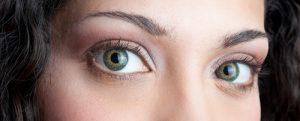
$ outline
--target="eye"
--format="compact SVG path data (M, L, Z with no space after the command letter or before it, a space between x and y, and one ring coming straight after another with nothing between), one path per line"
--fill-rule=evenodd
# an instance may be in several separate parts
M117 41L112 41L104 43L101 43L92 53L94 64L103 71L110 73L119 74L128 74L144 72L148 72L151 70L148 63L148 54L146 50L141 46L135 43L121 40Z
M242 97L246 95L246 94L250 94L251 90L256 89L257 85L258 78L257 78L260 72L262 64L263 64L263 60L254 56L248 54L242 53L232 53L225 55L215 61L214 65L212 67L212 75L215 81L214 82L217 88L221 91L230 96L235 97Z
M105 66L109 69L113 71L119 71L123 69L123 68L127 66L128 62L128 51L127 51L123 49L111 49L107 51L106 50L102 57L101 56L96 58L96 62L100 63L101 65L103 60Z
M227 63L223 64L217 69L215 73L217 77L218 78L231 83L241 84L246 83L251 79L251 68L247 65L242 63L234 62L230 62L232 63Z

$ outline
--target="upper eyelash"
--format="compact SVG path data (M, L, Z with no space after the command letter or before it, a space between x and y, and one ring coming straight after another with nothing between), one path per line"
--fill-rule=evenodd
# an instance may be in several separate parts
M240 60L233 60L233 62L237 62L242 63L248 65L251 69L253 74L254 73L258 73L260 71L262 64L261 64L257 62L256 62L255 58L244 57L242 58L238 59Z
M129 46L130 42L126 40L118 39L119 40L112 39L108 39L110 40L105 40L99 44L96 44L96 47L92 50L91 51L93 52L101 50L105 50L113 48L116 48L127 49L134 52L134 53L138 54L138 55L143 57L145 55L141 52L141 48L143 48L139 45L137 45L133 47L134 46ZM100 44L104 43L104 45L102 45Z
M145 47L138 43L130 41L125 39L120 38L118 39L105 39L100 41L102 42L97 43L92 47L88 50L86 55L91 55L93 56L95 52L102 50L106 50L108 49L115 48L126 49L136 54L140 57L142 57L142 60L148 62L148 61L152 61L152 57L149 52ZM143 52L141 51L143 49L147 52ZM134 44L135 45L130 45L130 43ZM146 56L149 54L150 57Z
M213 67L213 71L214 73L216 69L223 64L230 63L242 63L248 65L251 69L252 73L259 73L260 70L262 66L262 63L259 63L259 61L255 59L255 58L248 55L243 55L240 57L231 57L231 59L226 59L226 57L223 57L218 60L214 65Z

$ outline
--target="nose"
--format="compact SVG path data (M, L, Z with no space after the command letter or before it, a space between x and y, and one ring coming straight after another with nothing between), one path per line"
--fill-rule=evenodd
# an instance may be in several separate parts
M161 102L158 107L157 111L161 121L210 121L209 106L209 102L207 98L206 99L207 95L204 82L200 80L202 80L201 72L195 70L200 68L194 67L188 67L185 64L182 68L178 63L176 67L181 69L179 70L175 69L171 72L163 76L167 77L160 81L164 83L164 88L160 90L162 91L161 95L159 99Z
M199 100L201 99L205 99L198 96L189 94L179 94L178 93L177 98L172 105L171 109L167 115L166 116L166 120L164 121L209 121L209 109L207 104L206 106L206 101L204 100Z

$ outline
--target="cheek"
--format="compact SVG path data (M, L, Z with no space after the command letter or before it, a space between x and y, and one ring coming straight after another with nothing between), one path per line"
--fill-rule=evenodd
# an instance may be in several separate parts
M59 100L54 100L51 102L45 103L49 105L48 106L46 105L43 107L47 107L43 110L47 113L45 113L45 118L51 121L94 121L99 120L103 121L107 120L107 115L108 113L101 107L102 105L98 103L99 104L93 104L93 102L86 100L80 100L84 98L82 97L77 97L77 99L68 98L68 97L53 96L53 98L55 98Z
M222 118L225 118L232 121L260 121L261 111L260 105L259 94L258 90L254 90L254 88L251 93L245 97L243 98L230 98L230 99L221 94L218 97L217 95L218 99L214 99L210 101L209 105L213 106L209 108L211 109L210 111L214 116L212 117L217 117L221 119L217 119L219 120L223 120ZM217 113L213 113L214 112L219 112Z
M43 113L43 117L45 121L49 120L50 121L91 121L100 120L105 121L107 117L107 111L105 111L104 104L94 96L92 94L88 87L88 83L83 83L86 79L81 72L75 72L79 70L75 63L71 61L67 61L61 58L57 58L55 61L56 64L51 64L55 62L51 62L49 67L46 72L42 77L40 81L39 90L39 96L41 100L41 105Z
M260 113L261 115L260 109L260 105L259 100L253 100L250 102L248 102L239 106L235 107L238 108L240 108L233 111L231 112L233 112L231 116L233 118L231 119L236 119L238 121L260 121Z
M111 85L107 85L103 83L98 82L88 75L89 72L78 64L79 63L62 57L56 57L55 62L51 62L47 71L41 78L39 88L39 92L38 96L41 100L41 108L43 116L42 116L45 121L124 121L126 120L131 121L135 120L140 121L145 121L144 117L148 117L146 116L150 113L145 112L150 108L145 104L149 104L143 100L140 100L143 92L149 92L144 90L137 87L132 86L133 89L129 89Z
M65 87L54 85L49 85L52 86L44 89L46 93L41 94L40 97L44 97L42 99L43 101L41 106L44 114L44 118L51 121L91 121L100 120L105 121L107 116L107 111L105 111L103 104L100 103L102 102L96 99L85 90L80 87L76 87L72 89L71 90L72 85L69 85L69 87ZM64 81L62 80L57 80L60 81Z

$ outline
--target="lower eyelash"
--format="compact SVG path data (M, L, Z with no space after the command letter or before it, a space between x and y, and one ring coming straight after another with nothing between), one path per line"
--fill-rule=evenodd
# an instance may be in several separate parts
M250 81L253 82L249 85L233 84L231 84L226 82L222 82L222 80L218 80L217 82L216 80L216 86L225 93L228 94L233 97L242 97L248 94L255 88L254 83L254 81Z

